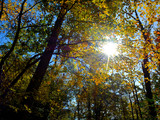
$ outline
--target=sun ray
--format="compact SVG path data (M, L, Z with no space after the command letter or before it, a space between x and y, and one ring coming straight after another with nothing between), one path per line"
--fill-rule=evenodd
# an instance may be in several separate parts
M103 53L108 55L109 56L113 56L118 55L118 50L117 52L118 46L118 44L111 42L109 42L107 43L102 46L102 51Z

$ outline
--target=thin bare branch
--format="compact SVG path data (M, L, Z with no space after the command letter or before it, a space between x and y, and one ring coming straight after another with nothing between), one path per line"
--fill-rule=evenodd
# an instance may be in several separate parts
M1 7L0 15L0 19L1 19L3 12L3 10L4 6L3 8L4 2L6 0L2 0Z
M30 8L22 13L22 15L28 12L29 11L38 4L42 2L40 1L38 2L37 2Z
M5 62L5 61L10 55L13 51L17 42L19 38L20 29L21 23L22 14L24 7L24 3L25 5L26 0L24 0L21 6L21 10L19 14L18 25L18 26L14 40L12 45L10 49L4 56L5 57L2 57L0 64L0 79L1 81L1 77L3 66Z

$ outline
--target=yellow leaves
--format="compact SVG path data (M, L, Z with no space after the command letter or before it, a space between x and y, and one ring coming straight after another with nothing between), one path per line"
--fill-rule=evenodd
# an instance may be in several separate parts
M137 82L142 83L145 81L142 79L141 79Z
M32 113L31 109L26 105L24 105L25 109L30 113Z
M78 95L76 96L79 98L82 96Z
M135 55L133 54L129 54L129 57L135 57Z
M77 0L66 0L65 3L68 4L72 4L70 5L75 4L73 3ZM63 2L62 0L61 2Z
M92 0L92 1L95 5L96 1L96 0Z
M104 12L105 15L109 15L109 10L107 8Z
M102 84L101 83L101 81L96 79L94 80L96 85Z
M106 73L99 72L101 71L99 70L100 71L96 70L94 74L90 75L92 76L92 80L91 78L90 80L94 81L96 85L103 84L101 83L105 82L106 78L109 77ZM106 72L108 71L103 71Z
M25 9L27 5L27 4L26 2L24 5Z
M126 84L126 81L123 80L121 84Z
M71 86L74 86L75 85L75 81L71 80L73 81L70 81Z
M106 15L104 14L99 14L99 15L102 19L106 17Z
M152 68L153 70L157 69L157 66L155 64Z
M80 85L79 83L79 87L82 88L83 86L82 82Z
M148 62L145 67L147 68L148 66L149 68L152 67L153 64L150 62Z
M8 106L16 111L15 112L19 111L18 110L18 108L14 106L10 105Z
M148 79L150 78L144 78L144 80L146 83L151 80Z
M110 88L112 86L109 84L105 84L106 89L107 88Z
M53 112L56 106L57 107L59 108L63 106L59 105L60 104L56 102L58 101L52 100L50 100L51 105L52 106L51 109Z

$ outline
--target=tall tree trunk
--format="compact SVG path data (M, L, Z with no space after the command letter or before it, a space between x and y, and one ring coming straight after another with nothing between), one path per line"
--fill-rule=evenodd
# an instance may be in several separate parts
M150 68L146 67L145 67L148 62L148 59L147 58L143 60L142 69L143 69L144 77L145 84L146 90L146 96L148 103L149 107L149 111L151 118L149 119L157 119L157 112L156 114L155 106L152 93L151 89L150 74L148 70Z
M80 120L80 101L78 100L77 108L78 114L78 120Z
M53 53L56 47L57 39L58 39L58 35L59 35L62 24L63 23L66 12L66 6L68 6L64 3L61 7L61 9L54 26L52 32L52 33L47 42L48 42L47 46L44 52L41 57L41 59L32 78L26 90L26 91L28 95L28 96L27 100L23 100L24 104L26 104L31 107L34 101L33 96L35 95L41 84L46 71L50 61Z
M157 113L155 107L153 96L151 89L151 84L150 79L151 81L150 77L149 68L147 65L149 61L148 58L149 60L148 55L149 54L145 52L146 50L147 43L148 44L150 43L146 35L144 34L146 33L143 33L145 41L144 56L143 62L142 64L142 68L144 76L145 87L146 91L146 97L148 102L149 108L149 113L151 117L150 119L157 119Z
M99 99L98 98L98 94L97 96L98 92L98 89L96 84L95 83L94 94L93 92L94 102L94 108L95 120L100 120L100 110L98 101Z
M151 117L150 119L157 119L157 113L155 107L154 101L151 89L150 75L149 71L149 67L147 65L148 61L149 63L148 53L146 51L147 46L148 48L148 44L152 44L151 43L150 39L147 33L147 36L146 33L142 23L141 22L138 16L138 14L136 10L135 9L135 14L138 22L140 26L141 32L145 41L144 52L144 56L142 64L142 68L144 76L144 79L146 91L146 97L148 102L149 108L149 113Z
M37 63L40 59L41 58L36 59L32 62L31 63L29 62L37 56L36 54L35 56L30 59L25 67L19 74L10 84L10 86L9 84L7 88L2 95L0 97L4 99L9 91L10 91L10 88L14 86L23 75L30 67Z
M135 109L137 120L139 120L138 112L137 107L137 102L135 96L134 90L132 91L133 93L133 95L135 103Z
M132 119L134 120L134 116L133 109L132 101L130 96L130 92L129 94L129 98L131 106Z
M134 86L136 98L137 103L139 111L139 112L141 119L143 119L142 114L140 107L139 101L137 93L137 89L136 88L135 83L134 81Z
M98 116L97 116L97 100L96 100L97 94L96 94L97 91L96 91L96 89L95 90L93 95L94 98L93 98L94 99L94 116L95 116L95 120L97 120L98 119ZM96 87L95 87L96 88Z
M87 105L88 109L87 120L91 120L91 100L90 96L91 98L90 94L91 93L88 94Z
M124 106L123 102L124 104L122 97L121 98L121 103L123 115L124 120L126 120L126 115Z

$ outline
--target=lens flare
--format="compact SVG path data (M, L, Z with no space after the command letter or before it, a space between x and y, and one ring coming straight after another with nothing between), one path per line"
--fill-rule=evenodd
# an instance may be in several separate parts
M102 51L103 53L108 55L109 56L113 56L118 55L118 50L117 52L118 46L118 44L111 42L109 42L107 43L102 46Z

